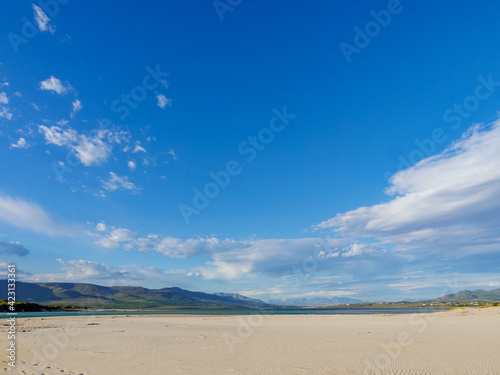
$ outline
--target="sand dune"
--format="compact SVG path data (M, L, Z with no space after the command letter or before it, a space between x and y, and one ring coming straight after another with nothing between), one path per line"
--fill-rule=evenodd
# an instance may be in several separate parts
M500 308L458 310L428 314L395 315L227 316L115 316L28 318L18 322L18 364L15 374L87 374L91 375L136 374L256 374L500 374ZM7 347L6 327L2 325L1 348ZM4 355L1 369L10 372Z

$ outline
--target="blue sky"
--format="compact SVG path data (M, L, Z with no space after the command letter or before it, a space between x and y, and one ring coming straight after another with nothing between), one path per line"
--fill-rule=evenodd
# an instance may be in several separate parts
M499 287L499 190L500 28L496 19L500 4L401 1L319 2L207 2L198 4L168 1L151 3L53 0L39 3L7 1L2 4L0 34L0 263L18 265L19 278L29 281L77 281L111 285L178 286L196 290L237 292L261 299L344 296L366 300L393 300L431 297L459 290Z

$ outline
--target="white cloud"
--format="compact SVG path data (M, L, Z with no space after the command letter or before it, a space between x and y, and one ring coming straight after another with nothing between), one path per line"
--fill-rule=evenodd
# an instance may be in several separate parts
M73 118L76 113L80 111L83 107L80 100L78 99L77 99L73 102L72 103L72 111L70 116Z
M129 181L129 177L127 176L120 177L113 172L110 172L110 176L109 180L103 182L103 188L107 190L112 192L118 190L128 190L132 192L138 192L140 189L133 183Z
M107 228L105 223L99 223L96 225L96 229L99 231L106 231Z
M21 199L8 196L0 196L0 220L16 227L29 230L40 233L51 235L70 235L69 231L60 225L54 222L52 218L39 206Z
M147 151L141 146L139 141L136 141L135 147L133 151L133 153L143 152L146 153Z
M171 106L172 99L167 98L162 94L157 93L157 104L160 108L164 109L168 106Z
M337 239L304 238L300 239L259 239L253 238L244 240L220 239L213 237L201 237L184 239L156 234L151 234L142 237L134 234L129 229L112 227L105 233L94 234L100 238L95 244L108 248L120 248L145 252L154 251L173 258L186 258L204 255L209 255L212 259L203 266L197 268L192 272L198 272L204 279L225 279L242 278L261 273L269 275L279 275L291 270L296 263L307 262L313 257L315 262L324 266L334 263L349 263L352 258L357 259L364 256L377 256L377 250L366 245L356 244L351 244L345 240ZM117 237L117 232L124 235ZM335 252L337 256L329 256ZM359 272L363 272L362 265Z
M170 149L167 153L172 156L173 159L176 160L177 160L177 156L174 150L172 149Z
M136 163L133 161L128 161L127 166L128 164L128 166L131 170L135 170L136 168Z
M489 126L475 126L465 133L461 139L436 156L429 157L412 167L397 173L391 178L391 186L387 189L387 193L395 196L391 201L368 207L362 207L336 216L319 224L317 228L331 228L341 234L352 237L371 237L383 242L397 245L397 250L431 253L439 252L448 256L461 256L498 251L500 240L498 233L500 226L500 176L500 119Z
M9 103L9 100L5 92L1 92L0 95L0 104L5 104L5 105Z
M90 136L80 134L75 130L71 128L64 129L54 126L49 127L41 125L38 130L43 134L47 144L53 144L59 146L65 146L74 151L76 156L85 166L98 165L106 161L111 153L113 144L118 144L124 141L128 141L128 133L119 131L103 130L93 131L94 135Z
M42 90L53 91L60 95L65 95L68 91L68 87L62 84L62 82L58 79L53 76L51 76L51 77L44 81L40 81L40 89Z
M32 8L33 6L35 20L37 24L40 31L43 32L49 32L54 35L55 30L55 26L51 25L50 23L50 19L40 7L34 4L32 4Z
M10 120L12 119L12 115L6 107L1 107L0 110L0 118L4 118L8 120Z
M95 242L96 244L109 249L115 248L119 247L121 242L127 242L133 239L134 234L130 230L122 228L112 228L105 237L100 238L99 240Z
M6 105L9 103L9 100L5 92L1 92L0 95L0 105L3 105L1 106L0 107L0 118L4 118L8 120L11 120L12 118L12 113L10 113L10 109L5 106Z
M126 265L113 266L83 259L74 259L70 260L56 259L61 265L62 272L51 274L28 274L19 269L15 272L21 281L36 282L79 282L94 283L99 285L116 286L137 285L138 282L152 284L156 284L157 287L163 287L166 285L174 285L182 287L189 287L190 281L185 270L168 270L158 267L150 267L132 264ZM0 276L7 276L2 274L2 270L7 269L6 264L4 268L0 268ZM4 265L0 263L0 267Z
M10 147L13 148L26 149L30 147L30 145L26 142L25 138L21 138L23 137L19 138L17 142L16 143L12 143Z
M100 164L108 159L112 149L112 147L107 143L99 136L92 138L88 138L85 136L81 136L79 143L74 145L73 148L77 156L85 166L89 166L95 164Z
M344 253L340 254L345 257L350 257L354 256L361 255L363 252L367 247L367 245L365 244L356 243L349 245L349 246Z
M71 128L66 129L62 129L58 127L54 126L48 127L41 125L38 130L44 135L45 139L48 144L53 144L59 146L68 146L73 143L77 142L79 135L77 131Z
M350 290L335 290L331 291L314 291L297 294L287 294L286 297L289 298L327 298L345 296L350 296L358 294L358 292Z

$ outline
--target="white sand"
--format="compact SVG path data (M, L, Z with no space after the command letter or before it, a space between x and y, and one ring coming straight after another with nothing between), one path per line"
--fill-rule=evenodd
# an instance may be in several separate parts
M500 374L500 308L458 310L429 314L394 315L266 316L113 316L29 318L18 321L18 338L17 367L14 374L90 374L94 375L209 374L384 374ZM0 345L3 353L8 351L5 321L1 321ZM9 372L6 357L2 355L2 370Z

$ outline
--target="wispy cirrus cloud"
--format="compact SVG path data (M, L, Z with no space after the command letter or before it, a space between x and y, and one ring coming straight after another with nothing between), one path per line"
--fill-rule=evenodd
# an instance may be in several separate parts
M133 193L136 193L141 189L134 184L134 183L130 181L128 176L119 176L113 172L109 172L109 180L103 181L102 185L104 189L110 192L121 190L127 190Z
M34 4L32 4L33 9L34 13L34 17L38 27L41 32L49 32L52 34L56 33L55 32L55 26L51 24L50 19L42 9L38 6Z
M55 236L66 235L71 235L70 231L67 227L55 222L45 210L35 203L29 202L20 198L15 198L8 196L0 195L0 220L6 223L19 228L25 229L39 233Z

